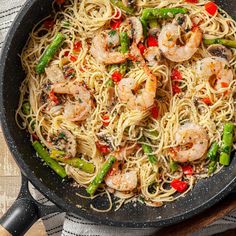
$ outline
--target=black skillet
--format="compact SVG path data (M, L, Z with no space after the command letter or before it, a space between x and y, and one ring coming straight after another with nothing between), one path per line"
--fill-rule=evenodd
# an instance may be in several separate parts
M137 202L137 206L129 203L116 212L112 211L105 213L99 213L90 209L90 201L82 199L75 194L79 189L72 187L69 181L62 182L60 178L37 158L29 140L27 133L18 128L15 121L15 111L18 105L19 91L19 87L25 76L21 66L19 55L28 38L30 32L35 24L44 17L50 14L52 1L46 0L31 0L26 3L18 15L11 28L6 39L2 52L0 64L0 108L2 127L8 145L16 161L22 172L22 187L18 199L0 221L0 231L2 226L14 236L22 235L39 218L53 212L60 211L71 212L95 222L112 226L140 228L167 226L182 221L191 217L208 208L219 201L228 194L236 185L236 157L235 153L230 166L225 168L213 177L205 180L201 180L187 196L160 208L150 208ZM28 180L43 194L49 199L57 205L54 207L46 207L39 204L33 199L28 191ZM234 0L222 0L217 2L220 6L228 12L231 16L236 17L236 9ZM92 201L95 206L102 209L107 206L107 200L102 198ZM83 209L76 207L77 204L82 205ZM4 235L2 230L0 235Z

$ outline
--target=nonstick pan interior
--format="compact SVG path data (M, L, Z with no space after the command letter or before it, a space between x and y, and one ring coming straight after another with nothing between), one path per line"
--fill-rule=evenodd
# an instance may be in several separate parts
M14 24L9 33L2 54L0 70L0 77L1 81L0 88L0 107L2 122L2 126L6 139L16 161L23 172L37 189L43 193L47 197L65 211L74 213L90 220L105 224L111 225L133 227L146 227L167 225L181 221L194 215L212 205L218 201L230 191L235 186L236 172L236 156L234 156L231 165L209 179L199 181L192 191L183 198L159 208L151 208L139 203L131 203L126 205L116 212L112 211L105 213L100 213L93 211L90 207L91 201L82 199L76 195L78 189L72 186L70 182L61 182L60 178L37 158L29 140L29 137L26 132L19 129L15 121L15 111L18 105L19 91L19 87L25 75L22 69L19 56L34 25L42 18L50 14L51 10L51 1L47 0L32 0L27 2ZM218 1L232 16L236 16L236 10L234 6L234 0L230 1ZM108 202L105 196L93 201L93 205L101 209L106 208ZM83 208L75 207L82 204Z

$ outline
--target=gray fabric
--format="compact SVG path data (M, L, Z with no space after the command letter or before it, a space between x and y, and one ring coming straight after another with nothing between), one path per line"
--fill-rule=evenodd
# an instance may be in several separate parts
M126 236L132 235L139 236L151 235L158 230L156 229L147 229L143 230L139 229L130 229L111 227L99 225L95 223L90 222L82 218L69 213L57 213L49 215L43 218L46 230L49 236L88 236L86 235L95 236L117 236L119 235ZM10 27L13 20L20 9L26 0L0 0L0 51L7 32ZM192 236L208 236L217 233L223 232L229 229L236 228L236 210L235 212L219 220L208 227L199 232L194 233ZM52 204L44 197L38 192L34 189L34 195L37 200L43 204Z

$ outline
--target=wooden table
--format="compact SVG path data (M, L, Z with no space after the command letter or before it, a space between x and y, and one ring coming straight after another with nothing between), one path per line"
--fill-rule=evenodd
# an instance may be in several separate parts
M20 177L20 173L19 169L15 163L7 146L2 133L2 131L0 128L0 146L1 150L0 155L0 217L3 215L12 204L15 200L19 192L21 182ZM27 236L46 236L47 234L46 235L45 229L40 219L39 221L35 223L31 229L24 235Z

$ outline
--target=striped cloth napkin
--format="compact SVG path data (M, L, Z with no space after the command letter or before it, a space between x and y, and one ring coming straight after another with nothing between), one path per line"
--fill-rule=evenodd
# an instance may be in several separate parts
M137 236L154 235L158 230L154 228L144 229L130 229L106 226L97 224L86 220L81 217L75 215L71 213L55 213L42 218L48 235L51 236L104 236L121 236L119 235L128 236ZM5 36L13 21L17 13L22 7L26 0L0 0L0 52L3 45ZM236 228L236 211L232 213L215 222L206 228L203 229L199 232L192 234L192 236L207 236L226 231L226 230ZM52 203L38 192L38 191L34 189L34 196L36 200L41 203L47 205Z

